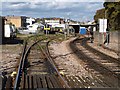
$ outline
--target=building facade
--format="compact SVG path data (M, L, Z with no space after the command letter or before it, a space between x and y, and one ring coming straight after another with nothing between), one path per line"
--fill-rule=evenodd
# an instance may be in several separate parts
M30 17L26 19L26 21L27 27L28 27L33 24L35 23L35 19L34 18L30 18Z
M6 16L5 19L6 17L6 22L4 23L8 24L12 24L15 25L16 28L22 27L26 27L26 18L28 17L22 16Z

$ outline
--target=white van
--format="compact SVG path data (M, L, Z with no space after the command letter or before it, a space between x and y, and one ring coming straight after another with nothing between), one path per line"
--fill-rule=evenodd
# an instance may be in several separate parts
M44 26L44 25L37 23L33 23L35 24L30 25L29 24L27 28L29 29L29 33L37 33L38 29L39 28L43 26Z
M6 23L4 33L4 37L8 38L15 37L16 37L16 35L15 31L16 31L14 26L7 24Z
M29 31L29 33L36 33L38 26L39 25L34 24L33 25L29 25L28 27Z

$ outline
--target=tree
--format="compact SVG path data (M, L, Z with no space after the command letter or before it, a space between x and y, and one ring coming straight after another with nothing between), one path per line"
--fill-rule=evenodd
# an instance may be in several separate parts
M95 17L94 15L94 19L97 23L99 18L104 18L104 17L108 19L108 29L111 30L120 30L120 0L117 1L119 2L104 2L103 6L105 7L105 8L98 10L97 11Z
M105 8L99 10L97 10L96 15L94 17L95 22L97 23L99 18L104 18L105 16Z

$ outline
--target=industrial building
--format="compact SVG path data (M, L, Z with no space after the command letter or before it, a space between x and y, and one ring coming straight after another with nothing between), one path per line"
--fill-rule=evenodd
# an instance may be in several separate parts
M5 24L6 23L7 24L11 24L15 25L16 28L22 27L26 27L26 18L28 17L24 16L5 16L6 20Z
M26 25L27 28L31 25L35 23L35 19L30 17L29 16L26 20L27 27Z

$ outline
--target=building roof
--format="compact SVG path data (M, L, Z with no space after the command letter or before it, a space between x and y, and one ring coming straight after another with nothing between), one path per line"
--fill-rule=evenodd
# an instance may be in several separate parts
M28 18L25 16L16 16L12 15L14 16L5 16L5 18L9 19L7 18L11 18L12 20L12 18L16 19L14 18Z

